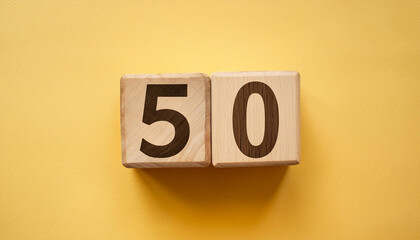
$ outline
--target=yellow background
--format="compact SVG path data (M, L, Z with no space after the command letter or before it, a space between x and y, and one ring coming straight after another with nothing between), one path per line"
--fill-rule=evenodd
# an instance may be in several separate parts
M26 1L0 1L0 239L392 239L420 239L420 1L366 1L355 1ZM301 73L301 120L302 160L299 166L238 169L193 169L137 170L124 168L120 161L119 80L124 73L153 73L239 71L245 70L295 70Z

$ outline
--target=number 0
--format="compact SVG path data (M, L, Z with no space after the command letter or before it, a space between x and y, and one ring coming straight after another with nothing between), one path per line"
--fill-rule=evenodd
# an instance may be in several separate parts
M175 135L173 140L169 144L161 146L155 145L144 139L141 141L140 151L151 157L160 158L164 158L173 156L180 152L184 148L188 141L190 133L190 128L187 119L180 113L174 110L168 109L164 109L156 110L158 97L187 97L187 84L148 84L147 86L145 100L143 118L143 122L149 125L158 121L166 121L172 124L175 129Z
M236 143L241 152L247 156L253 158L260 158L265 156L271 152L274 147L278 137L279 121L279 114L277 101L273 91L269 86L261 82L249 82L240 88L236 96L233 109L233 132ZM247 123L246 119L248 99L253 92L259 94L262 98L264 103L265 119L265 123L264 138L260 145L256 146L251 144L248 138L247 129Z

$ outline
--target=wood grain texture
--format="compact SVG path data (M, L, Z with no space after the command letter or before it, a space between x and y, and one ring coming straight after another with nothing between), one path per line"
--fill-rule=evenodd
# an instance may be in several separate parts
M286 165L298 164L300 160L300 77L298 72L274 71L270 72L223 72L213 73L211 77L212 85L212 162L215 167L236 167L259 166Z
M211 163L210 114L210 79L207 75L200 73L179 73L177 74L132 74L124 75L121 79L121 128L122 164L127 167L138 168L190 167L206 167Z

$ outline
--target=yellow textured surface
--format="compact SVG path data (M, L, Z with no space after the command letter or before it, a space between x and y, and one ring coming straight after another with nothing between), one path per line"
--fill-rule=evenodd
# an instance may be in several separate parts
M0 1L0 239L376 239L420 239L420 1L225 1ZM301 73L301 112L302 160L300 165L287 168L140 170L126 169L120 163L119 80L124 73L153 73L239 71L244 70L295 70Z

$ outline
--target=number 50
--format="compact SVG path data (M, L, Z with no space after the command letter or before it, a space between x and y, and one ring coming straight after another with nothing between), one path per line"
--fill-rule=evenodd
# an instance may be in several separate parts
M210 79L206 74L182 74L126 75L121 81L121 113L123 164L128 167L199 167L206 166L212 161L215 167L261 166L289 164L297 164L300 160L299 96L300 78L298 72L227 72L223 73L214 73L211 78L211 97L210 93ZM264 114L256 114L255 108L248 109L248 103L252 94L258 94L262 99L261 109L264 109ZM255 145L250 142L250 136L256 136L263 129L263 138L259 144ZM264 124L264 129L252 125L259 123Z

